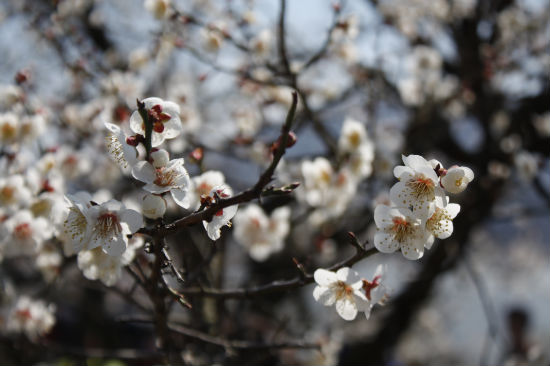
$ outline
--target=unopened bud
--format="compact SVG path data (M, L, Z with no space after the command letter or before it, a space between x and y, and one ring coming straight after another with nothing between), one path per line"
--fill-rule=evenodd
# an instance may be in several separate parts
M166 202L161 196L149 194L143 198L142 207L142 214L146 217L151 219L155 219L163 217L167 207Z
M199 162L203 159L204 153L204 152L203 148L199 147L197 147L190 153L190 157L197 162Z
M152 165L156 168L158 168L163 167L167 165L169 161L169 155L167 151L163 149L159 149L159 150L152 152L151 152L150 156L152 161Z

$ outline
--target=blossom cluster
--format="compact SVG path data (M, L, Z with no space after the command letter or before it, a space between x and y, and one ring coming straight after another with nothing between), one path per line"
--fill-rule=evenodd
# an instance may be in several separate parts
M391 205L377 204L374 213L374 219L378 230L374 237L374 243L379 252L390 253L400 249L405 258L413 260L420 259L424 254L424 249L430 249L436 237L440 239L448 238L452 234L453 228L452 221L460 211L460 206L455 203L450 203L445 191L454 194L462 192L473 179L475 175L470 168L454 166L446 170L439 161L433 159L429 161L418 155L402 156L405 165L394 167L394 176L400 180L390 189L390 197Z

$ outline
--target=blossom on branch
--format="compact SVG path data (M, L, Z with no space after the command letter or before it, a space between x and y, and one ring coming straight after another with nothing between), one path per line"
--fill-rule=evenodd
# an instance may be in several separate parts
M162 144L165 139L172 139L180 135L183 129L180 117L180 107L175 103L169 101L165 101L156 97L151 97L143 100L149 121L153 126L151 141L152 147L156 147ZM134 111L130 118L130 127L134 133L145 136L145 124L142 117L138 111Z
M142 188L153 194L158 194L170 192L175 202L181 207L186 208L190 208L190 198L188 193L191 185L190 177L184 166L184 158L171 160L164 166L157 165L153 158L154 163L157 167L146 161L141 161L136 164L132 170L132 174L134 178L147 184Z
M354 320L358 312L367 311L370 313L370 304L363 290L363 282L358 273L348 267L344 267L335 272L323 269L317 269L314 273L314 279L317 284L313 292L313 296L316 300L326 306L330 306L335 305L337 313L345 320Z

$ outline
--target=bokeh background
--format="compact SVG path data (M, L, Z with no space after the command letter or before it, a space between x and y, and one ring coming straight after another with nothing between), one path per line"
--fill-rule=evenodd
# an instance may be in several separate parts
M451 198L462 206L452 237L438 242L420 261L408 261L398 254L377 254L353 266L369 274L378 263L387 263L391 297L386 306L375 308L371 318L346 322L312 299L312 285L285 293L250 299L220 300L189 296L193 309L171 305L171 319L215 336L256 341L298 339L322 343L322 350L296 349L231 351L190 337L177 340L186 363L193 364L504 364L548 364L550 357L550 227L549 223L550 195L550 91L550 2L546 0L486 1L464 0L415 0L345 1L287 0L285 18L286 49L292 76L288 74L278 48L281 1L172 1L165 12L155 13L143 1L119 0L3 1L0 5L0 113L43 114L48 125L24 151L2 139L2 178L8 177L14 159L23 170L54 147L65 149L78 160L71 174L65 172L60 194L85 190L131 202L137 198L140 187L111 162L104 148L103 120L124 126L138 99L155 96L180 103L185 134L168 145L173 155L187 158L196 146L205 149L202 164L187 163L191 176L206 170L221 170L236 193L255 183L265 162L265 149L276 139L290 102L290 89L298 89L301 99L294 129L299 141L288 152L277 178L282 184L300 180L299 165L320 155L338 163L334 145L346 116L363 122L375 149L371 173L359 183L355 195L344 204L345 210L312 220L316 210L292 195L262 201L266 212L286 204L292 208L291 230L282 250L261 263L253 260L227 229L214 245L200 227L189 228L170 238L169 247L178 266L198 270L197 282L214 287L245 287L297 276L292 258L298 258L310 271L337 262L353 252L345 233L353 230L361 241L372 241L375 229L371 213L395 181L391 169L401 163L401 154L416 154L440 160L446 168L454 164L469 166L476 176L466 191ZM73 256L63 256L52 279L44 277L33 254L1 260L2 301L0 361L21 364L156 364L163 361L155 349L153 327L124 321L143 315L140 306L150 306L145 293L133 289L133 278L124 271L114 287L84 278ZM56 324L48 335L34 340L5 331L10 305L22 293L56 304ZM63 243L52 237L48 247L61 255ZM173 207L166 221L181 217L182 212ZM148 254L141 250L135 260L147 263Z

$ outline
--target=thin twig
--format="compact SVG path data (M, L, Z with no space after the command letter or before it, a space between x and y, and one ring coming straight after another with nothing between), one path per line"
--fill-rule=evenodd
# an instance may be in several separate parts
M313 274L309 273L300 273L300 276L290 280L282 280L274 281L270 283L258 286L248 288L228 289L224 289L202 288L198 287L192 288L186 288L179 291L180 293L189 295L198 294L206 296L226 299L231 298L245 298L285 291L301 287L314 282ZM378 252L372 245L367 249L357 244L355 254L347 259L340 262L327 269L334 271L344 267L350 267L354 264L363 259Z
M269 343L245 341L246 340L231 340L218 336L214 336L180 324L169 323L169 329L173 332L207 343L217 345L226 349L226 350L237 349L252 350L275 349L320 349L320 345L317 343L310 343L299 341L291 342ZM134 323L152 323L151 319L131 317L132 318L122 318L118 321Z

